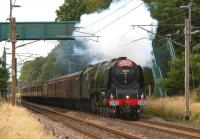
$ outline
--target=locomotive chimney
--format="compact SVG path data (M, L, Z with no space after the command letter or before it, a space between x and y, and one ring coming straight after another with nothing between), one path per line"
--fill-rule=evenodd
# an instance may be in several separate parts
M127 59L127 57L120 57L117 59L123 60Z

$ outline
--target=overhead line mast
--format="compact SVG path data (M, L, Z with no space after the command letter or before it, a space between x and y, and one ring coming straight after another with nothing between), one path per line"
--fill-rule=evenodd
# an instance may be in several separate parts
M12 44L12 63L11 61L12 65L12 81L11 85L12 99L12 105L14 106L16 103L16 83L17 85L16 75L17 71L16 73L16 60L15 51L16 47L15 49L16 45L16 20L13 16L12 18L12 9L15 7L20 7L22 6L12 4L12 0L10 0L10 20L9 18L10 22L10 40Z
M180 8L184 8L188 9L189 15L189 19L185 19L185 27L184 31L185 35L185 87L184 85L185 91L185 120L189 121L190 114L189 103L189 98L190 94L189 89L189 74L190 70L189 72L190 60L189 62L190 58L190 49L191 33L191 4L187 5L189 6L180 6Z
M16 82L17 84L16 79L16 64L15 53L16 37L16 22L15 18L12 17L12 8L13 10L12 0L10 0L10 40L12 44L12 63L11 61L12 65L12 81L11 85L12 99L12 105L15 106L16 102Z

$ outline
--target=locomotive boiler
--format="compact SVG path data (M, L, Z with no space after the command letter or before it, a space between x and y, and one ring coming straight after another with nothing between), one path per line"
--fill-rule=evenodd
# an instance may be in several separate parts
M30 101L52 105L56 105L71 108L75 108L90 111L97 114L113 117L115 116L119 116L137 119L139 118L140 108L146 104L144 92L144 80L142 68L134 62L130 60L125 57L120 57L112 60L99 63L91 66L81 71L63 76L50 80L28 86L22 87L22 98L28 101Z

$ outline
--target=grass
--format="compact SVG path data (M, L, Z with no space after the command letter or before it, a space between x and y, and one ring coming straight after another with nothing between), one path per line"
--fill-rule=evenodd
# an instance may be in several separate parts
M0 98L0 138L3 139L52 139L54 138L53 135L47 134L44 129L44 128L37 119L36 119L32 116L30 112L29 112L25 109L21 107L12 107L12 105L6 102Z
M183 121L184 123L184 113L185 115L184 108L184 97L180 96L177 96L175 97L154 98L150 98L147 105L144 109L144 113L150 115L165 118L163 119L174 121ZM190 104L190 113L191 111L190 119L190 123L199 125L200 123L200 102L192 101L191 99Z

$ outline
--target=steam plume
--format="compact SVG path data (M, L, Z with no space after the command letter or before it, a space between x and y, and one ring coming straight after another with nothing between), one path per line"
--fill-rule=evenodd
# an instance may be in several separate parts
M77 38L78 41L83 41L84 45L88 48L84 50L80 49L76 49L75 53L84 53L95 57L95 55L102 55L96 59L91 63L94 63L122 56L126 56L130 59L143 66L148 66L151 62L152 57L151 53L152 49L152 42L150 39L154 37L153 35L137 27L132 27L131 25L141 24L144 25L157 24L157 21L152 18L145 4L140 0L113 0L109 8L100 12L99 11L91 14L86 14L81 16L81 23L76 25L79 27L86 27L84 31L89 33L93 33L98 36L101 36L98 42L90 41L85 41L84 38ZM144 27L144 28L151 31L156 32L156 28L149 27ZM75 31L73 36L81 35ZM97 23L94 22L99 20L99 22Z

